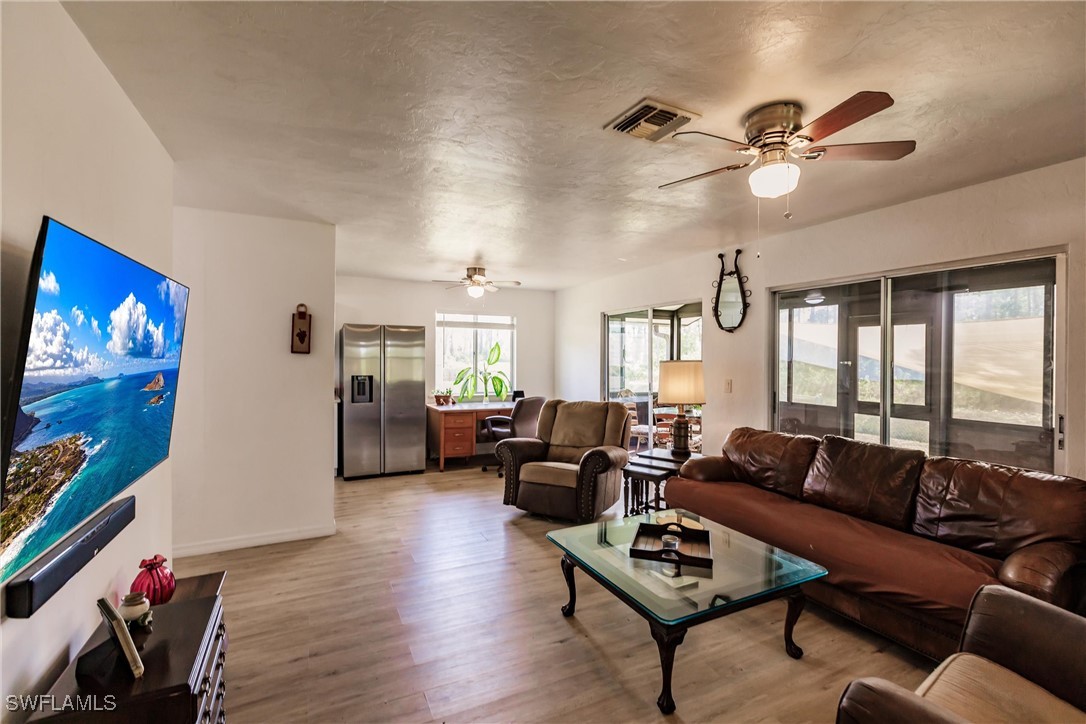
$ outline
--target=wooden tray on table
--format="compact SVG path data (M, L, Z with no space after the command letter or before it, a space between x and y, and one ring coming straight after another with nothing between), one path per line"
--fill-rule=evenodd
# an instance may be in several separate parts
M630 547L630 557L702 568L712 568L713 564L709 530L688 527L680 523L657 524L642 522ZM680 539L677 548L668 550L664 547L662 539L663 535L675 535Z

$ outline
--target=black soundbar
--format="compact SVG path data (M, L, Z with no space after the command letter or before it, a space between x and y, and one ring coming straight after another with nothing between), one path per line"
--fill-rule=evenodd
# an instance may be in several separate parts
M55 594L62 586L94 557L135 518L135 496L129 496L111 504L68 536L59 544L8 582L6 586L5 605L6 615L11 618L28 618Z

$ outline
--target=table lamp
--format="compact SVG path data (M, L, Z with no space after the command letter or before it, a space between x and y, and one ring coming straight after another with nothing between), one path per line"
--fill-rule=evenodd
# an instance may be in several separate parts
M672 447L675 452L690 452L690 423L685 414L684 406L705 403L703 364L701 360L677 360L660 362L660 384L658 394L658 403L662 405L674 405L678 407L678 415L672 424Z

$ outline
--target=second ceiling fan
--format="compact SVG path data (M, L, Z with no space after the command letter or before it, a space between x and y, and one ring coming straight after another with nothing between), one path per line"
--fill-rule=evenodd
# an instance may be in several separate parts
M516 287L521 285L521 281L511 280L496 281L486 278L486 268L475 266L467 267L465 276L458 280L431 280L435 283L451 284L450 289L461 287L465 288L469 296L480 299L486 292L496 292L503 286Z
M678 132L673 135L675 140L695 142L754 157L747 161L730 165L661 185L660 190L760 164L750 175L748 181L754 195L763 198L776 198L794 191L799 181L800 167L791 161L854 160L897 160L913 152L917 146L914 140L835 145L819 145L823 139L893 105L893 98L886 92L861 91L806 125L802 124L802 105L792 102L781 102L760 106L749 112L744 119L746 142L742 143L711 134L695 131Z

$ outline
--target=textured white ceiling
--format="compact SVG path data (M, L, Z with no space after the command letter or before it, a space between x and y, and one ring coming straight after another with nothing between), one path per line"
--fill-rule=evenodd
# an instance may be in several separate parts
M555 288L651 263L661 256L740 244L756 235L756 204L742 171L662 192L655 186L744 158L668 141L654 144L601 130L606 121L647 95L703 114L686 128L742 139L741 116L755 105L784 98L801 101L809 121L859 90L887 90L897 105L830 138L827 144L916 138L918 150L902 161L806 164L786 222L783 200L761 202L763 236L1086 155L1084 3L621 3L617 2L167 3L67 3L66 8L176 161L176 197L180 204L331 222L338 226L337 264L339 272L410 279L457 278L470 262L485 265L493 278L522 278L528 287Z

